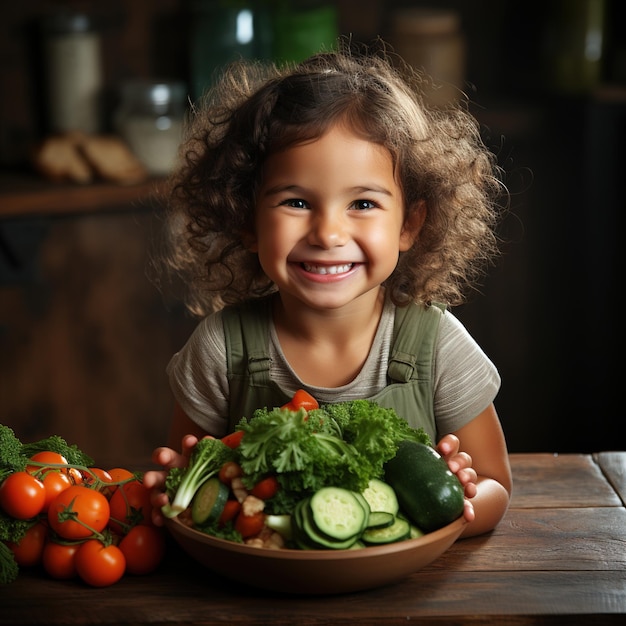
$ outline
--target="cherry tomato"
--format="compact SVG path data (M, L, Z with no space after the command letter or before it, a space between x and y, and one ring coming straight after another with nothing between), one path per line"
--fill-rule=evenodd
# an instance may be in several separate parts
M274 476L269 476L259 481L251 490L250 494L262 500L267 500L275 496L279 489L279 484L277 478Z
M85 583L95 587L103 587L111 585L119 581L125 573L125 556L119 547L113 544L107 545L96 539L89 539L80 546L75 556L75 564L78 575Z
M287 408L293 411L296 411L302 408L308 411L319 408L319 405L316 399L303 389L299 389L294 394L291 400L281 408Z
M53 540L48 540L43 548L42 563L44 569L48 575L55 579L64 580L70 579L77 576L75 560L75 556L82 543L78 542L66 543L60 543Z
M92 535L94 531L99 533L107 526L110 516L110 508L108 500L101 492L82 485L72 485L57 495L50 505L48 511L48 519L50 526L61 538L74 540L86 538Z
M152 524L151 511L152 513L152 505L150 499L150 492L139 480L134 480L120 486L113 494L110 499L110 516L109 527L114 531L123 535L125 530L124 525L131 526L135 526L139 524Z
M241 505L239 501L230 499L226 501L223 511L220 516L219 521L219 525L222 526L228 522L232 520L238 515L241 510Z
M153 526L139 525L131 528L118 545L125 557L126 563L126 571L131 574L138 575L144 575L153 572L161 562L164 556L166 547L164 529Z
M48 468L44 473L39 476L44 485L46 494L43 511L48 511L50 504L55 497L64 490L72 486L72 482L68 475L58 470Z
M240 430L229 434L222 438L221 441L226 445L232 449L237 448L240 444L244 434L244 430Z
M136 478L132 471L122 468L113 468L108 470L108 472L111 477L113 483L118 483L129 479ZM119 485L113 484L107 488L107 492L111 495L117 490Z
M59 453L51 451L40 451L29 458L40 463L51 463L50 467L43 467L29 464L25 470L40 477L42 474L50 469L55 469L67 475L73 484L78 484L82 483L82 474L78 469L71 467L55 467L59 465L68 465L67 459Z
M235 530L239 532L244 539L258 535L264 527L265 519L265 514L261 511L249 516L240 513L235 520Z
M16 562L18 566L29 567L39 564L41 560L48 530L46 525L41 522L37 522L27 530L25 534L18 543L10 542L5 542L13 553Z
M221 482L229 486L232 482L233 478L239 477L243 475L243 471L240 465L233 461L228 461L222 465L219 472L218 477Z
M17 519L25 520L33 518L42 512L46 498L46 491L43 483L33 475L25 471L11 473L0 485L0 506L8 515Z
M113 482L113 479L109 472L103 469L95 467L91 467L87 469L90 471L84 471L82 474L83 479L83 483L87 485L92 485L98 480L102 483L109 483ZM99 490L106 491L107 487L102 485L101 484Z
M30 460L40 463L49 463L53 465L67 465L67 459L59 453L48 451L41 451L30 457ZM30 473L36 474L40 472L44 471L48 468L37 465L27 465L26 470ZM61 470L61 469L65 470L68 468L55 468Z

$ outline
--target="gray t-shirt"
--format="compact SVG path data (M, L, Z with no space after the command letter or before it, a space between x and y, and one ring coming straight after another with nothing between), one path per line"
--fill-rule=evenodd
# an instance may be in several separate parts
M439 433L454 432L472 420L493 401L500 387L500 378L496 368L457 318L447 310L442 317L435 346L434 367L434 411ZM207 317L200 322L183 348L171 358L167 371L174 397L188 416L209 434L218 437L225 435L228 427L228 415L229 387L226 374L225 340L221 311ZM287 361L281 349L273 322L270 322L270 376L289 397L298 389L306 388L321 404L369 397L386 387L387 368L392 338L395 306L388 302L385 306L370 353L361 371L349 384L335 388L312 387L300 380Z

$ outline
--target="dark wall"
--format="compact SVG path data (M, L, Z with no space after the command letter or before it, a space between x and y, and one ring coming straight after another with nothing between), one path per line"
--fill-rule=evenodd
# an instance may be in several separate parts
M564 23L555 12L578 1L463 0L434 2L366 0L337 1L340 31L365 40L388 33L391 13L397 7L431 5L459 10L467 44L466 85L487 144L497 153L510 194L510 205L500 228L503 254L469 302L455 311L498 366L504 383L496 402L512 451L585 451L625 447L615 434L624 412L618 401L620 314L616 304L622 281L622 251L617 242L624 206L620 180L626 164L623 150L626 102L625 4L619 0L606 0L605 47L600 81L592 88L580 93L565 93L549 78L555 34ZM65 3L97 13L102 21L107 86L112 90L123 78L158 76L189 79L187 2L183 0L147 0L61 3L50 0L24 0L18 3L4 3L0 13L0 164L4 188L10 189L12 174L27 171L29 151L42 134L41 97L33 23L44 12ZM0 356L0 375L8 383L1 388L20 391L10 377L31 370L20 346L31 345L32 337L17 340L11 329L27 334L23 306L42 287L25 279L20 285L0 286L2 341L13 350ZM161 381L170 343L180 341L178 319L165 311L155 312L159 297L148 293L143 304L144 314L154 321L150 331L159 337L161 325L170 338L160 345L158 360L145 355L146 380ZM143 405L143 412L155 411L157 425L146 426L149 432L163 433L170 406ZM0 398L0 409L30 406L27 389L22 402ZM80 267L64 255L64 265L77 281L84 280ZM128 283L144 286L143 272L137 265ZM54 260L53 240L47 240L45 252ZM137 249L144 250L144 230L135 241ZM99 262L116 263L109 250ZM78 226L67 227L67 238ZM84 254L101 258L92 249Z

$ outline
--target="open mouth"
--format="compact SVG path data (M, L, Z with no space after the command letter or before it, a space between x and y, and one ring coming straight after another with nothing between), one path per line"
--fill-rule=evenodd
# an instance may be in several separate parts
M345 273L351 270L354 265L353 263L349 263L337 265L322 265L310 264L305 262L301 264L304 269L308 272L322 275L333 274L331 275Z

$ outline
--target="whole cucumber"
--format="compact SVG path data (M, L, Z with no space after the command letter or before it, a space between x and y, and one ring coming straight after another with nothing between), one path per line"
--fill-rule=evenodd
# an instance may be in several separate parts
M431 447L418 442L405 440L399 443L396 455L385 464L385 481L393 488L396 493L401 509L419 529L425 532L432 532L452 522L462 514L464 506L464 489L457 477L450 471L445 460Z

